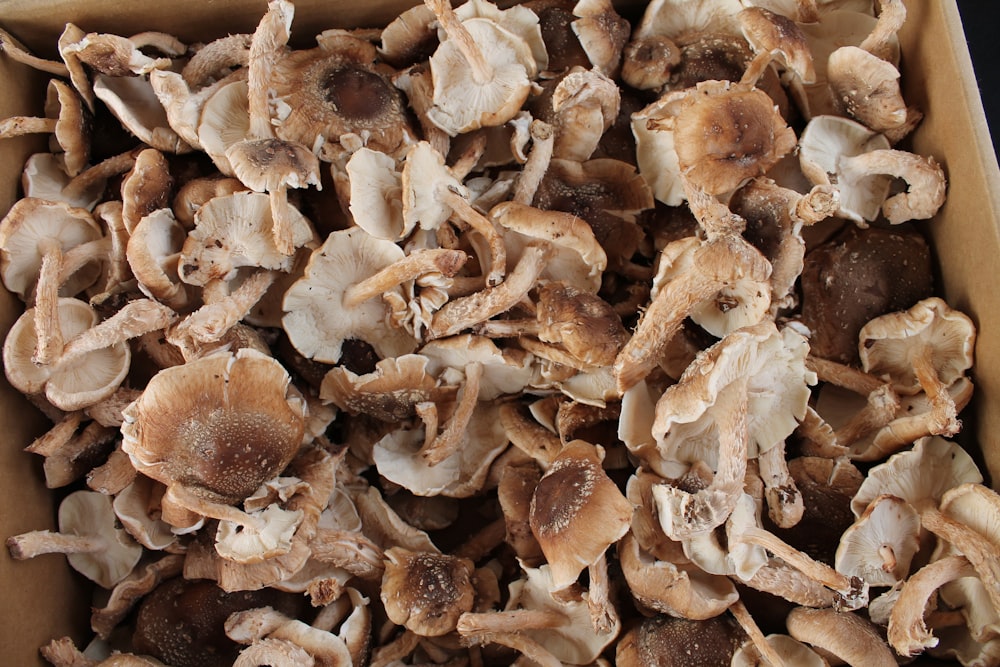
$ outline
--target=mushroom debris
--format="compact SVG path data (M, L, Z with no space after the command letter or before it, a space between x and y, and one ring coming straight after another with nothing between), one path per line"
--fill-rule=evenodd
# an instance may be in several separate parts
M191 45L161 33L89 35L70 23L59 40L60 61L40 59L5 33L2 56L54 75L36 116L4 119L0 138L50 132L54 140L24 164L24 196L0 222L0 278L25 309L3 345L5 375L54 423L27 450L45 458L46 484L66 489L57 530L6 536L15 560L57 553L108 592L91 620L96 640L86 649L57 636L41 652L52 664L205 664L467 665L658 664L672 650L691 664L800 664L818 653L856 664L896 664L921 653L998 666L1000 500L955 439L972 392L974 322L935 295L930 247L912 220L933 220L947 190L944 165L905 150L923 112L900 94L896 34L906 14L902 2L656 0L627 17L603 0L533 0L502 9L487 0L425 0L379 30L328 29L314 38L292 33L294 3L273 0L254 32ZM685 646L693 636L713 648L698 659Z

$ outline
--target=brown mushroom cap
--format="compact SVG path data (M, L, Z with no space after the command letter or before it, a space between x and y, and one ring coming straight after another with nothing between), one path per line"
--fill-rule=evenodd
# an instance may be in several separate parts
M620 667L681 667L687 665L728 665L733 655L746 639L746 635L732 617L724 615L705 620L694 620L675 618L660 614L643 620L639 625L623 635L616 649L616 664Z
M142 396L124 411L123 448L140 471L169 486L180 485L214 502L235 503L252 494L262 483L284 469L298 451L304 432L304 410L300 400L289 395L289 376L278 362L252 350L242 349L235 354L219 353L160 371L150 381Z
M393 86L389 78L391 71L387 66L375 64L376 52L374 45L346 34L339 34L326 39L320 48L303 51L292 51L276 63L271 74L271 85L279 108L276 132L278 137L320 150L323 143L337 143L342 135L350 133L358 135L370 149L392 154L413 137L400 91Z
M601 450L579 439L566 445L554 460L536 488L531 505L530 526L551 568L554 589L562 589L574 583L581 572L600 557L608 547L628 531L633 507L601 468Z
M461 614L472 610L475 598L475 589L473 584L474 564L466 559L439 553L413 552L397 546L385 551L386 566L382 581L381 597L390 620L405 627L419 635L427 637L441 636L454 630Z
M796 135L784 122L770 97L759 89L740 89L727 82L707 82L699 85L677 117L674 127L675 146L681 171L687 178L710 194L716 195L734 190L747 179L761 175L795 147Z
M265 606L271 606L293 616L303 611L303 604L293 596L273 589L226 593L213 582L205 580L190 580L177 577L163 583L144 599L139 608L132 643L135 651L153 656L175 667L220 667L232 665L240 650L240 646L226 636L224 626L226 619L234 612Z

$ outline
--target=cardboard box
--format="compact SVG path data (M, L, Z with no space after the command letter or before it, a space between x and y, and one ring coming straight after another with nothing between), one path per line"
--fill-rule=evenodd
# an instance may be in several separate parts
M949 179L948 200L935 220L927 226L938 256L941 291L949 304L969 314L979 326L975 379L977 389L973 405L962 414L965 427L960 439L979 458L994 486L1000 478L1000 292L993 279L1000 256L1000 177L955 3L951 0L909 0L909 17L902 33L904 97L927 114L912 140L913 151L935 157L944 167ZM68 20L88 31L107 31L125 35L147 30L163 30L191 42L236 32L252 32L267 3L238 0L183 0L125 3L100 0L34 0L30 2L0 2L0 25L41 55L55 57L55 42ZM10 665L47 664L38 657L38 647L66 633L82 642L89 638L90 587L58 555L14 563L5 549L0 549L0 662ZM20 451L49 425L7 382L0 382L0 427L4 432L0 456L0 537L37 529L52 528L59 496L44 488L40 458ZM293 34L303 39L329 27L370 27L383 25L411 2L387 0L344 2L336 0L297 0ZM0 56L0 117L40 113L46 77ZM18 196L21 166L29 153L44 149L44 138L32 137L0 142L0 211L5 212ZM0 289L0 332L4 335L24 307L17 298Z

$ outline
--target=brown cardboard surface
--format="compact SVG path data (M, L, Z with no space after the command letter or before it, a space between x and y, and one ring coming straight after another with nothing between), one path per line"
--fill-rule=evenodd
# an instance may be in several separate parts
M901 36L904 51L903 72L906 99L927 113L912 142L915 151L938 158L949 176L949 198L937 219L928 225L939 258L942 291L950 304L970 314L979 326L976 375L977 395L973 408L962 414L966 424L965 443L980 447L995 487L1000 473L1000 290L991 282L1000 261L1000 173L991 146L956 8L952 0L909 0L909 18ZM265 0L184 0L122 3L103 0L0 0L0 25L39 52L53 56L55 40L68 20L89 31L112 31L122 34L151 30L171 31L187 41L204 40L226 33L251 32L267 6ZM0 549L0 663L14 665L45 664L38 657L38 647L52 638L70 633L80 642L87 637L88 605L84 587L60 556L46 556L31 562L12 562L5 549ZM0 537L52 526L56 501L43 485L38 458L19 451L45 428L45 421L0 380L0 422L4 435L0 458ZM293 34L303 39L327 27L378 26L414 2L298 0ZM0 117L40 111L44 78L0 56ZM17 194L20 168L29 152L44 145L40 139L0 142L0 212L5 212ZM18 300L0 289L0 335L4 335L22 307Z

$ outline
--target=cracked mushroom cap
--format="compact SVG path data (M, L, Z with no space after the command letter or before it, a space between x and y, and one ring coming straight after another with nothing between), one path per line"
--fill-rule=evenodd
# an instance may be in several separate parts
M772 99L764 92L755 88L748 89L726 82L703 82L689 94L674 122L673 133L680 172L693 183L710 194L717 195L734 190L748 179L762 175L796 146L796 135L781 117Z
M474 573L475 567L471 560L440 553L414 552L398 547L392 547L385 552L386 567L382 580L381 597L390 620L423 637L434 637L444 635L455 630L461 614L472 610L475 600Z
M270 75L271 94L278 110L275 132L279 138L311 147L314 152L321 152L324 143L338 143L342 135L353 134L360 136L368 148L392 155L415 136L409 123L401 93L391 82L392 69L377 62L376 46L347 34L329 35L316 49L291 51L275 63Z
M536 488L531 503L530 526L545 556L551 571L553 590L562 590L573 584L582 571L598 560L610 546L628 532L634 508L607 475L602 466L603 450L581 440L576 440L567 444L554 459Z
M287 290L284 296L282 325L295 348L305 357L326 363L335 363L340 360L343 342L349 339L361 340L371 345L381 359L411 353L416 347L416 341L404 330L393 327L386 322L387 308L381 299L372 298L350 308L343 306L346 294L351 286L391 266L405 257L403 250L390 241L376 239L358 227L331 233L323 245L314 251L302 277ZM404 297L401 288L397 286L389 290Z
M304 407L300 399L290 394L288 373L276 361L256 351L242 349L234 354L223 352L160 371L152 378L140 398L123 411L123 446L137 470L169 486L178 485L210 501L233 504L254 493L264 481L273 477L286 467L301 446L304 430Z
M946 387L965 375L972 365L976 333L975 325L968 316L951 308L939 297L930 297L919 302L905 311L883 315L867 323L859 333L859 353L864 370L875 375L889 378L895 390L904 394L914 394L927 389L920 377L922 364L931 364L940 382Z
M181 250L178 262L178 274L185 283L202 286L213 280L229 281L236 277L237 270L242 267L256 267L287 272L293 268L295 256L288 256L278 251L271 232L273 224L269 196L254 192L238 192L231 195L214 197L200 207L195 216L195 227L188 235ZM301 247L314 238L314 233L309 221L293 207L291 213L294 246Z
M101 229L87 210L71 206L65 203L25 197L19 200L13 205L0 223L0 274L7 289L28 301L37 281L42 262L44 243L50 240L64 253L75 247L102 238ZM99 276L97 271L77 271L59 291L68 296L78 293L90 285Z

